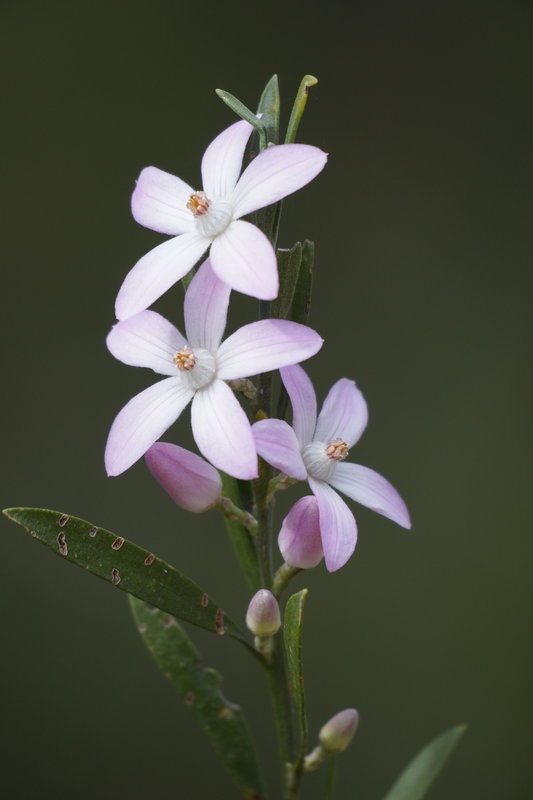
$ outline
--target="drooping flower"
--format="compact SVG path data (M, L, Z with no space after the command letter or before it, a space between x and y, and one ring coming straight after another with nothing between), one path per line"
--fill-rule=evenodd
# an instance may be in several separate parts
M344 565L353 552L356 543L357 529L353 514L335 490L339 490L355 501L389 518L404 528L410 528L411 524L407 507L395 488L384 478L373 470L357 464L344 463L350 448L358 441L366 426L368 418L366 402L353 381L343 378L336 382L327 395L318 418L316 397L312 383L303 369L296 365L281 369L282 380L291 400L293 412L293 427L278 419L261 420L252 426L258 453L272 465L299 481L307 479L317 501L322 544L327 570L334 571Z
M252 212L276 202L304 186L320 172L328 156L316 147L302 144L285 144L270 147L256 156L239 178L245 148L253 128L248 122L240 121L230 126L215 138L204 153L201 166L203 190L197 191L180 179L155 167L148 167L142 170L132 197L132 213L137 222L149 228L174 237L159 245L141 258L125 278L116 300L116 315L119 320L126 319L147 308L191 269L209 247L212 267L217 276L235 290L265 300L274 299L278 293L278 277L275 253L267 237L255 225L241 219Z
M199 450L213 465L238 478L249 479L257 476L257 456L250 424L236 397L225 381L248 377L307 359L318 351L323 343L321 337L309 327L285 320L265 319L243 326L221 343L226 321L230 287L216 278L208 259L198 271L187 290L184 303L186 338L168 321L158 313L146 310L114 325L107 339L107 346L115 357L129 365L147 367L167 377L132 398L114 420L107 442L105 458L108 475L118 475L135 463L170 426L192 399L192 431Z
M222 482L219 472L210 464L199 456L179 446L166 442L155 442L145 454L145 461L150 471L155 479L178 505L188 511L195 513L201 513L213 507L221 498Z

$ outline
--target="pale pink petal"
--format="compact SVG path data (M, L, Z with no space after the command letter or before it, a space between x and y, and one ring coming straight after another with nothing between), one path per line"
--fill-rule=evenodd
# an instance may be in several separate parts
M316 425L317 409L316 395L312 382L302 367L297 364L280 369L281 377L290 399L292 407L292 426L301 447L303 447L312 441Z
M350 447L358 441L367 425L368 417L367 404L354 381L342 378L333 385L326 398L319 414L314 438L326 443L338 438L343 439Z
M383 477L372 469L354 463L338 463L330 483L337 489L345 494L353 500L394 521L401 526L408 529L412 526L407 506L395 488Z
M246 479L256 478L258 474L257 455L249 421L230 388L222 380L214 380L210 385L198 391L194 398L191 411L192 430L197 446L204 456L216 467L237 478Z
M318 505L316 499L311 496L305 496L296 502L284 520L278 538L278 546L285 561L292 566L307 569L315 567L321 560L323 556L323 550L320 532Z
M115 306L116 315L119 320L125 319L147 308L181 278L188 273L209 246L209 239L194 233L186 233L166 241L150 251L135 264L126 277L118 293Z
M324 340L311 328L288 320L265 319L243 326L223 342L219 349L217 359L217 373L220 378L228 380L250 376L269 371L305 360L318 352Z
M185 449L173 444L164 442L157 442L145 453L145 460L149 469L156 480L179 506L193 513L200 513L206 511L217 503L221 495L222 482L218 471L199 456Z
M185 326L188 338L191 346L203 348L215 354L222 338L226 322L229 299L231 291L230 287L219 280L212 270L210 259L207 259L200 268L191 282L185 295L184 308Z
M290 476L299 480L306 480L307 472L301 456L299 444L292 428L284 421L277 419L265 419L257 422L251 426L258 454L268 463Z
M203 190L209 199L230 199L240 174L244 152L253 127L247 121L240 121L231 125L216 137L207 148L203 156L201 170L202 170Z
M210 255L213 269L219 278L236 291L265 300L271 300L277 297L279 286L276 256L269 240L256 226L241 220L230 222L226 230L213 240Z
M344 565L353 553L357 538L357 526L352 512L339 495L325 482L309 478L309 484L318 502L321 536L326 566L331 573Z
M133 216L137 222L146 227L161 233L172 235L182 234L193 230L194 224L193 214L187 209L186 204L194 190L187 184L179 178L152 166L142 169L130 202Z
M108 349L117 359L129 365L149 368L160 374L171 375L177 375L177 369L172 360L177 351L188 344L181 333L167 320L158 313L147 310L114 325L109 334L106 341Z
M327 160L327 154L313 146L302 144L285 144L267 148L248 165L238 182L233 197L234 218L239 218L276 202L306 185L323 169Z
M105 454L106 474L113 476L118 475L133 465L170 426L179 416L194 394L185 387L181 381L173 377L160 381L133 397L119 413L113 423L108 437Z

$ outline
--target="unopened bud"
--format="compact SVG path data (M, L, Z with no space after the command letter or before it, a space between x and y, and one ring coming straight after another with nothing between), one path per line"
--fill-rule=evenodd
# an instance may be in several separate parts
M281 625L281 620L279 606L273 594L268 590L262 589L255 594L250 602L246 616L246 622L247 626L254 635L261 638L270 637L277 633Z
M333 716L321 729L319 735L319 740L323 748L329 753L339 753L345 750L349 744L355 733L358 725L359 717L357 710L353 709L346 709Z
M155 479L178 505L187 510L196 513L204 512L215 505L219 500L221 493L221 479L217 470L201 457L187 450L176 445L164 442L157 442L145 453L145 460L148 467Z

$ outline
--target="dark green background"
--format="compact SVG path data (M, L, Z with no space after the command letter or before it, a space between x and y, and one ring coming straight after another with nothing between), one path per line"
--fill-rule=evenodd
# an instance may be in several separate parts
M530 511L526 487L527 370L526 169L527 4L522 2L340 3L174 2L170 0L11 2L1 4L2 118L4 419L2 505L42 505L77 514L134 540L178 565L242 619L248 598L217 516L181 513L151 480L142 462L118 479L105 478L102 455L109 424L125 400L152 381L152 374L116 363L104 348L116 292L129 267L161 238L133 223L128 207L133 181L142 167L152 163L198 185L200 154L216 133L234 120L213 91L222 86L252 105L272 72L280 73L285 118L302 73L317 74L300 138L330 152L329 166L315 182L285 204L281 245L309 235L317 242L318 264L312 322L327 342L308 367L321 396L341 374L356 378L370 405L370 425L353 458L389 476L407 500L415 523L410 534L364 509L356 509L361 534L355 557L335 576L320 567L295 584L310 586L305 648L311 732L338 709L354 705L361 711L361 730L341 765L341 798L378 799L412 754L431 737L458 722L469 721L470 730L430 798L528 798L532 654L528 627L531 577ZM125 598L90 576L65 565L4 520L1 540L3 789L12 800L62 800L122 797L234 798L237 794L186 712L144 651L129 618ZM195 635L207 662L223 671L227 696L245 705L269 775L275 777L272 721L259 669L230 641ZM177 288L156 306L168 314L180 313L181 293ZM232 325L256 312L252 301L238 300ZM188 413L167 438L188 443ZM306 780L307 800L319 799L323 775Z

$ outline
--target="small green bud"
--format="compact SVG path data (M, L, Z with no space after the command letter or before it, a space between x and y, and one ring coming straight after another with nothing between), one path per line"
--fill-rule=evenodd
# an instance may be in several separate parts
M323 748L330 754L343 752L346 749L354 735L358 726L359 716L358 712L354 709L346 709L333 716L321 729L319 735L319 740Z
M279 606L273 594L268 590L262 589L255 594L250 602L246 616L246 625L255 636L261 638L270 637L277 633L281 626L281 620Z

